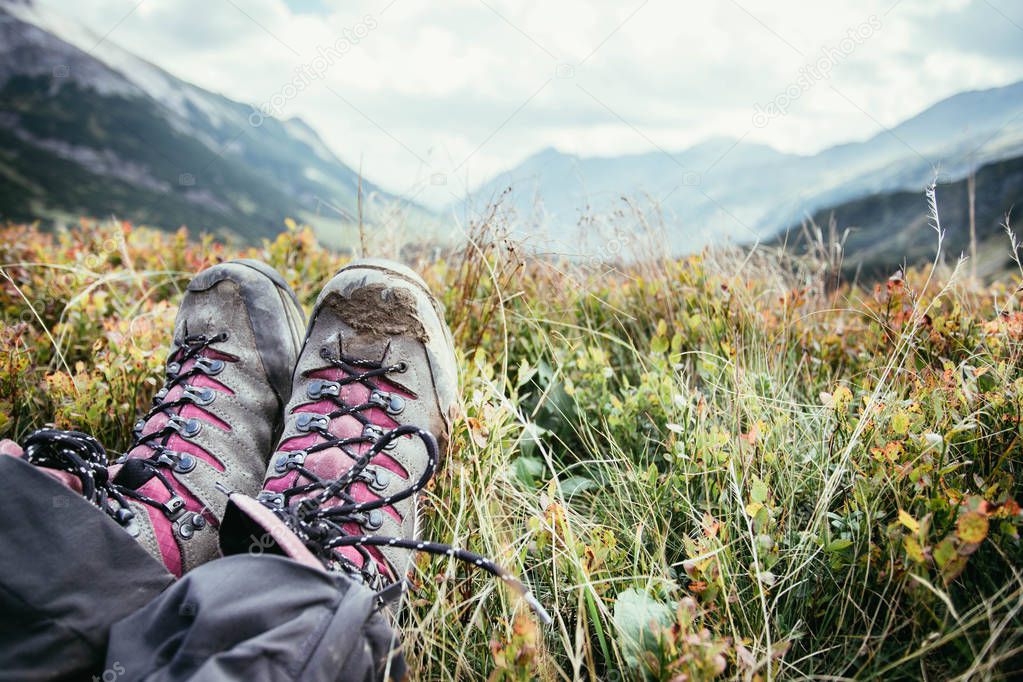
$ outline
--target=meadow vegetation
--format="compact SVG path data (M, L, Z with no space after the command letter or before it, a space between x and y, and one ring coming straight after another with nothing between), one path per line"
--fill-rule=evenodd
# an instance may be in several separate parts
M400 618L405 650L415 679L565 680L1004 679L1023 674L1023 552L1020 541L1023 464L1023 313L1017 272L983 284L940 262L869 285L835 284L834 264L773 249L723 249L672 260L651 254L631 263L529 256L489 218L473 225L465 248L405 254L443 301L460 356L462 404L447 460L425 496L427 537L484 553L521 575L555 619L542 627L521 600L488 576L451 560L420 557L410 604ZM133 422L158 387L177 303L190 276L212 263L238 256L262 258L285 274L307 309L331 274L349 258L320 247L311 231L296 225L259 247L231 247L181 232L170 234L107 221L51 234L23 224L0 228L0 438L18 439L46 424L92 432L114 453L128 447Z

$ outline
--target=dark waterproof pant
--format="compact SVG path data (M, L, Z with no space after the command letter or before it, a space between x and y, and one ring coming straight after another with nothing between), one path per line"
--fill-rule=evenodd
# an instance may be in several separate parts
M109 517L81 497L23 460L0 455L0 680L100 680L104 682L202 680L373 680L405 677L405 667L395 634L369 590L345 578L299 564L282 556L243 554L215 560L176 580Z

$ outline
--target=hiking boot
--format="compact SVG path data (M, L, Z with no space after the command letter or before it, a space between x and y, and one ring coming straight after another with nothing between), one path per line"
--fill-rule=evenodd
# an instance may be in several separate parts
M411 552L395 547L368 547L331 544L368 533L397 538L417 538L416 495L433 474L446 449L457 388L457 374L452 341L437 304L423 281L407 267L385 261L361 260L342 269L323 289L316 304L295 373L291 400L286 408L284 433L270 461L260 499L274 510L301 509L295 519L304 541L327 567L358 575L370 584L385 584L405 577Z
M281 430L281 410L290 398L292 371L300 348L304 316L292 290L277 272L259 261L237 260L211 267L197 275L189 284L176 319L173 342L167 361L165 383L155 396L152 409L136 422L134 446L114 465L105 468L105 451L90 437L72 432L42 431L30 436L25 448L27 459L41 466L72 471L79 479L82 493L110 514L172 573L178 576L218 555L218 531L228 499L225 490L258 491L269 453Z
M452 340L437 303L420 277L404 266L386 261L368 259L352 262L331 280L317 299L295 373L291 399L286 409L283 435L270 461L262 491L257 498L232 494L221 536L223 554L271 552L346 575L378 591L380 602L393 600L404 591L413 551L455 557L498 576L522 595L546 623L550 617L517 578L482 556L447 545L420 540L417 525L417 494L425 488L446 452L457 395L457 370Z

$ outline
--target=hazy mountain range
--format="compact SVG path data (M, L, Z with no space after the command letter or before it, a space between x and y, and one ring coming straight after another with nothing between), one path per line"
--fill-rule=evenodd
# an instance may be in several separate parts
M613 157L585 157L547 148L479 186L467 199L436 213L363 180L360 208L358 173L347 165L301 119L276 120L247 105L189 84L31 0L0 0L0 219L70 222L81 216L112 216L171 229L181 226L254 240L281 231L286 216L311 223L330 245L352 246L360 213L367 224L389 230L400 225L417 238L431 241L453 238L451 212L470 220L497 198L516 214L512 225L539 247L570 253L607 255L592 234L600 228L640 229L637 207L652 222L663 221L670 239L664 250L681 254L724 239L745 242L773 239L812 214L824 221L834 212L840 229L853 226L863 233L848 244L886 254L901 243L892 236L918 222L924 189L936 176L953 185L976 169L979 204L986 206L984 235L997 212L1023 198L1016 165L1002 163L1023 156L1023 82L999 88L958 94L867 140L835 146L812 155L787 154L745 138L715 138L681 151L663 150ZM867 210L894 205L892 196L919 197L896 210Z
M944 182L955 181L986 164L1023 154L1023 81L1006 87L961 93L939 102L904 122L865 141L834 146L811 156L786 154L763 145L727 138L712 139L680 152L661 151L607 158L578 156L547 148L482 185L470 198L476 210L508 190L503 200L534 230L544 231L555 246L578 244L590 227L589 215L610 215L628 199L636 204L660 208L675 252L689 252L726 237L743 243L769 237L823 209L873 194L904 190L919 193L937 177Z

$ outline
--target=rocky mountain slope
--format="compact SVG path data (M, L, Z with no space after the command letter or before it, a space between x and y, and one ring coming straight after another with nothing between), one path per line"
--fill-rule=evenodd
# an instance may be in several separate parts
M869 278L887 276L906 263L918 263L934 259L937 241L926 194L921 191L897 191L874 194L819 211L802 225L792 226L775 240L797 250L811 249L822 244L827 248L839 241L844 255L842 266L847 276L858 273ZM1010 264L1010 243L1004 228L1007 217L1017 234L1023 235L1020 211L1023 206L1023 156L984 165L974 175L974 219L977 247L977 272L981 275L999 272ZM969 180L939 183L935 191L941 227L944 231L943 259L953 263L962 254L970 254L970 221Z
M0 218L57 222L85 216L122 218L172 229L180 225L250 240L280 232L285 216L310 221L332 244L350 243L358 217L359 175L334 155L311 128L298 119L280 120L263 115L252 107L184 82L150 63L120 49L45 7L26 0L0 0L0 189ZM406 220L429 220L429 213L363 180L363 219L370 224Z

